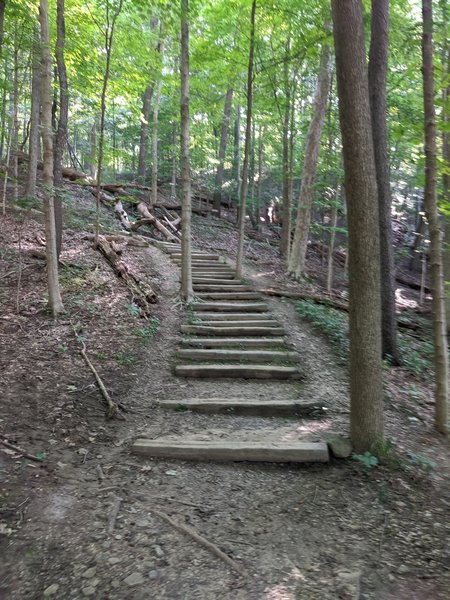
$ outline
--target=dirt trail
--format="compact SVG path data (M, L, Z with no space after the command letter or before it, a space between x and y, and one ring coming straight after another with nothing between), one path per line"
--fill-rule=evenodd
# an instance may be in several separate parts
M448 509L443 480L431 474L419 476L384 468L368 471L354 461L300 467L263 464L211 464L139 459L129 454L129 443L138 436L175 436L188 433L200 436L288 439L299 437L319 440L324 430L347 432L348 414L347 377L328 344L296 316L292 302L268 299L272 310L289 331L289 343L300 353L302 366L308 375L304 383L277 382L185 380L173 377L171 369L183 313L178 303L178 269L156 248L148 248L145 261L159 277L161 303L155 310L161 322L157 335L145 351L145 368L136 375L133 387L122 400L131 410L127 421L104 424L103 435L83 455L77 447L59 451L57 470L32 501L16 534L11 537L0 566L0 598L11 600L93 598L101 600L334 600L339 599L390 600L448 600ZM274 419L168 412L154 405L159 400L218 395L267 398L321 398L329 410L322 419ZM180 522L187 523L246 568L248 575L240 578L219 559L151 513L154 506ZM256 271L249 268L245 276L256 279Z

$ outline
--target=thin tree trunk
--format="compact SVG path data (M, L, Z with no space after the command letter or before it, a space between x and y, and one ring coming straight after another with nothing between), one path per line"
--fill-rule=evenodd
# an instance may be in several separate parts
M398 365L400 361L400 354L397 339L397 321L395 311L395 273L392 229L391 206L390 171L388 153L388 142L386 118L387 112L386 85L388 57L389 0L372 0L371 36L368 71L372 129L378 192L380 243L382 338L382 352L384 357L389 356L393 364Z
M282 183L282 225L280 245L280 251L283 256L288 257L290 248L291 226L290 180L289 179L290 174L289 163L290 141L291 101L291 83L289 79L289 65L291 46L291 40L289 34L284 64L284 79L285 97L283 121L283 149L282 168L283 168Z
M4 159L3 158L4 149L6 137L6 116L7 94L7 90L6 86L3 86L1 111L0 120L0 160ZM4 70L4 74L5 82L8 78L8 66L7 61L5 61Z
M252 226L255 230L257 221L255 214L256 213L255 206L255 197L256 187L255 183L256 173L256 127L255 122L253 119L252 128L251 153L250 164L250 207L249 214Z
M18 150L19 124L18 117L19 95L19 45L18 24L16 21L14 39L13 64L13 103L12 126L12 144L11 148L13 165L12 166L14 187L13 188L14 200L17 201L18 197Z
M433 39L433 27L432 0L422 0L423 25L422 46L422 64L424 99L425 135L425 179L424 202L426 217L428 222L430 241L430 268L433 314L433 331L435 358L435 375L436 379L435 398L435 425L437 430L442 433L448 433L448 358L446 336L446 321L443 276L442 243L442 234L439 221L437 197L437 158L434 92Z
M97 116L95 116L92 126L89 131L89 148L90 146L89 159L88 170L92 178L96 180L97 172L96 164L97 150Z
M221 134L218 157L218 164L215 179L215 186L213 207L218 217L220 217L222 193L222 187L224 171L224 164L227 144L229 127L232 107L233 89L229 88L226 93L224 107Z
M110 7L108 2L106 8L105 48L106 56L106 61L101 97L101 102L100 125L97 162L96 197L96 213L95 236L95 243L97 246L99 231L100 209L101 182L103 159L105 120L106 106L106 96L107 88L110 72L110 66L112 46L116 21L122 9L123 0L120 0L116 10L110 16Z
M63 180L62 171L64 150L67 142L68 128L69 94L65 61L64 57L65 35L65 0L57 0L57 36L55 54L56 58L59 86L59 112L58 125L56 135L54 153L54 184L55 188L61 188ZM62 231L63 227L62 220L62 198L58 190L55 197L55 215L57 254L59 259L62 245Z
M4 18L6 3L7 0L0 0L0 57L1 55L3 46L4 30Z
M263 161L263 154L264 150L263 141L263 131L261 125L259 129L258 144L258 178L256 195L255 218L255 228L258 232L260 229L260 215L262 192L262 183Z
M181 60L180 64L181 88L180 110L181 114L181 168L182 200L182 236L181 240L182 254L181 277L181 297L187 303L191 303L194 297L192 281L191 246L191 189L189 143L190 139L189 108L189 0L181 0Z
M161 87L161 81L162 73L159 73L156 85L156 92L153 113L152 149L152 174L151 205L156 204L158 200L158 121ZM162 41L159 42L159 52L162 58L164 51ZM160 39L162 40L163 28L161 23L160 30Z
M256 0L253 0L251 9L250 32L250 40L247 84L247 103L245 143L241 190L240 196L239 217L239 222L238 227L239 233L236 264L236 278L240 279L242 275L246 213L246 202L248 187L248 168L250 156L252 131L253 86L254 49L255 41L255 24Z
M383 439L383 398L381 352L381 320L379 238L376 174L375 170L364 37L362 0L332 0L340 121L343 149L349 244L349 296L351 428L351 436L354 447L358 452L375 451L375 446Z
M47 276L48 285L49 305L55 318L64 310L60 293L58 274L58 262L56 248L56 239L53 192L53 153L52 116L52 61L50 53L50 35L48 5L48 0L40 0L39 14L41 31L41 58L42 66L41 89L42 123L43 163L43 178L46 248Z
M177 143L177 128L175 123L173 124L172 139L172 167L171 190L171 198L175 199L177 190L177 157L176 153Z
M296 227L288 264L288 271L296 279L300 278L304 271L311 216L311 211L314 192L314 184L317 168L321 134L325 117L328 93L331 79L330 56L329 46L324 45L322 48L319 74L313 110L313 116L309 126L305 151L305 155L298 206Z
M236 116L234 128L234 166L236 186L236 203L237 207L236 218L237 222L239 218L239 207L241 188L241 151L240 147L241 141L240 137L241 119L241 111L240 106L237 106L236 111Z
M339 184L336 189L335 197L333 203L331 212L330 227L330 235L328 248L327 265L327 292L331 294L333 283L333 257L338 213L338 207L340 195L340 190L341 188Z
M41 76L42 69L40 56L41 50L39 40L39 34L36 30L33 48L32 77L31 95L32 93L31 102L30 127L29 142L29 158L27 179L25 189L25 195L29 197L34 197L36 193L36 186L37 168L39 149L40 136L39 131L40 109L40 98Z

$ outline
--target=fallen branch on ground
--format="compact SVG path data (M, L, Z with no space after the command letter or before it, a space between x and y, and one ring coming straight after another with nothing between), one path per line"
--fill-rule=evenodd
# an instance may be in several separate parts
M112 508L109 518L108 529L108 534L112 534L114 530L116 521L120 508L122 502L122 498L118 497L116 497L114 502Z
M156 509L152 508L149 510L151 512L165 521L178 531L189 536L198 543L224 562L230 567L242 575L246 575L247 574L244 568L222 551L219 547L202 536L189 526L176 522L166 514Z
M94 375L95 379L108 408L107 414L107 418L110 419L116 417L122 418L124 421L125 417L119 412L119 405L112 400L100 376L92 363L87 355L86 351L86 347L84 341L75 328L72 324L72 328L76 339L81 344L81 348L80 353L84 359L86 363Z
M43 459L28 453L19 447L9 442L3 438L0 438L0 444L1 444L5 447L16 452L22 456L24 458L37 462L44 462L44 460Z

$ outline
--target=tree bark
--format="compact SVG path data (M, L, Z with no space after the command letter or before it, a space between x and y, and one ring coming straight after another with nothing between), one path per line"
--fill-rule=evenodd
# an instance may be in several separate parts
M331 76L329 47L325 44L322 48L319 74L313 110L313 116L309 126L305 152L305 157L298 206L296 226L288 264L288 271L294 278L299 279L304 271L311 216L311 211L314 192L314 184L317 168L321 134L325 117L328 93L330 85Z
M118 6L114 12L110 14L111 9L108 2L106 6L106 18L105 41L104 47L106 55L106 60L101 96L101 102L100 125L97 161L97 182L96 217L95 232L97 241L99 233L100 205L101 182L103 159L104 136L105 124L106 102L107 85L109 80L112 45L114 36L114 31L117 18L122 10L123 0L119 0Z
M50 53L50 35L48 5L48 0L40 0L39 15L41 31L41 60L42 64L41 91L42 120L43 166L44 209L45 217L47 276L48 285L49 305L55 318L64 310L60 293L58 274L58 262L56 248L56 240L53 189L53 154L52 117L52 61Z
M238 226L239 234L236 263L236 278L240 279L242 276L242 272L244 248L244 241L246 214L246 203L248 187L248 169L250 156L252 132L253 85L254 50L255 40L255 24L256 0L253 0L251 9L250 32L250 40L247 84L247 98L246 127L244 157L242 172L242 180L240 193L239 222Z
M425 175L424 206L429 229L430 243L430 269L432 296L434 350L435 354L435 425L437 430L444 434L448 433L448 359L446 335L446 322L444 292L442 251L442 234L439 221L437 197L437 156L434 93L433 34L432 0L422 0L423 25L422 44L422 63L424 102L425 152Z
M158 200L158 121L161 87L161 79L162 73L159 73L156 85L156 92L153 110L153 119L152 142L152 175L151 204L155 204ZM162 58L164 50L162 41L163 27L161 23L160 30L160 35L159 52Z
M348 223L349 259L349 305L351 428L351 436L354 447L359 452L369 451L383 439L383 398L381 352L381 330L379 238L376 176L371 126L367 69L366 65L362 2L358 0L331 0L332 7L341 132L342 136Z
M6 3L7 0L0 0L0 56L1 56L3 44L4 32L4 18Z
M285 97L283 121L283 152L282 163L283 167L282 202L282 207L283 214L280 247L280 253L288 259L290 251L291 231L290 172L290 140L291 106L291 83L289 79L289 65L291 46L291 40L289 34L284 64L284 79Z
M393 364L398 365L400 361L400 354L397 339L397 321L395 313L395 274L391 211L390 171L388 153L388 141L386 117L387 113L386 83L387 79L388 54L389 0L372 0L371 36L368 71L372 129L378 192L380 244L380 249L382 328L382 352L384 357L389 356Z
M222 187L224 171L224 164L227 144L229 127L232 107L233 89L229 88L226 93L224 107L221 134L218 157L218 164L215 179L215 189L214 194L213 207L218 217L220 217L221 205Z
M182 207L182 233L181 244L182 254L181 277L181 297L187 303L191 303L194 297L192 281L191 242L191 195L190 162L189 146L190 136L189 111L189 0L181 0L181 50L180 73L181 79L180 102L181 126L181 154L180 161L181 165Z
M326 288L328 293L331 293L332 289L333 281L333 259L335 239L336 235L336 231L338 212L338 205L339 203L341 186L338 184L336 191L334 200L332 205L330 223L330 232L328 249L327 256L327 284Z
M56 188L62 187L63 177L62 171L64 150L67 142L68 128L69 94L65 61L64 57L65 35L65 0L57 0L57 36L55 54L56 58L59 86L59 112L58 125L56 135L54 153L54 184ZM62 245L62 199L58 193L55 197L55 210L57 245L57 254L59 259Z
M27 178L25 189L25 195L28 197L34 197L36 193L36 183L40 136L39 132L40 110L40 95L42 66L41 65L41 50L39 40L39 32L36 30L33 48L32 76L31 97L30 122L29 147L29 160Z
M234 169L236 185L236 197L237 199L236 204L238 205L240 197L241 189L241 147L240 149L241 141L240 131L241 125L241 111L240 106L236 106L236 117L234 125ZM239 208L237 205L237 221L239 217Z

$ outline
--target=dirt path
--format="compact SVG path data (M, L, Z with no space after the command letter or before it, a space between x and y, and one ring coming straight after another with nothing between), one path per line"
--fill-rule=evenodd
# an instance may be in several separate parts
M371 600L448 600L448 502L444 496L446 484L439 469L436 474L384 468L368 471L353 461L306 467L240 464L200 464L160 460L142 460L129 454L130 441L143 434L153 438L191 433L198 436L319 439L325 429L346 432L348 419L347 378L329 346L307 324L299 320L291 303L271 298L271 308L289 332L289 342L298 351L308 377L304 383L181 380L170 373L183 314L176 302L178 293L178 271L157 248L149 248L145 259L159 278L161 302L155 311L161 323L158 333L145 352L145 368L138 373L123 402L131 409L127 422L97 423L98 437L90 443L88 454L78 447L66 448L58 452L58 465L33 498L15 534L11 536L0 565L1 578L0 597L10 600L93 598L104 600L196 600L329 600L357 598ZM169 412L154 405L157 400L216 395L218 390L227 396L270 398L320 398L329 410L320 420L271 419ZM248 576L238 577L219 559L151 513L152 506L189 525L246 568ZM432 435L425 429L420 444ZM447 452L434 438L437 451Z

